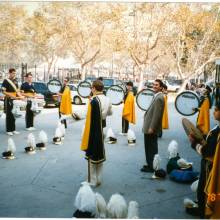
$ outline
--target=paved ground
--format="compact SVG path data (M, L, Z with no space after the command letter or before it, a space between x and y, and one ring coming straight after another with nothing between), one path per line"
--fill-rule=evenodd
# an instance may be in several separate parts
M34 155L28 155L24 153L28 132L24 130L24 119L17 119L17 129L22 133L13 137L17 147L16 160L6 160L0 159L0 217L21 217L70 218L75 209L74 206L74 199L81 182L85 180L86 176L87 162L83 159L84 154L79 148L80 144L82 127L84 120L69 124L63 145L59 146L51 144L57 122L57 109L45 109L44 113L36 117L36 128L39 129L33 133L38 135L39 130L44 129L47 133L50 141L46 151L39 151ZM99 192L108 200L113 193L121 193L125 198L127 202L134 200L138 201L140 208L140 218L193 218L186 214L183 207L183 198L188 197L195 198L195 194L192 193L188 184L180 184L173 182L168 178L164 180L151 180L151 174L140 173L140 169L145 162L143 136L141 132L143 117L143 112L136 107L138 119L136 126L131 126L135 131L137 138L137 145L132 147L127 146L127 138L117 135L119 141L114 145L105 144L107 161L104 163L103 184L94 190ZM181 120L182 116L177 113L174 108L173 102L169 102L169 107L170 129L164 132L162 139L159 142L159 153L162 158L162 164L165 169L167 160L167 147L169 142L173 139L177 140L179 144L179 152L182 157L194 163L195 170L199 170L199 156L191 149L181 124ZM107 119L107 127L111 126L116 135L121 131L121 116L122 106L114 107L114 115ZM8 136L4 135L4 120L0 119L0 150L1 152L6 148ZM85 106L74 106L75 109L81 110L85 109ZM195 122L195 116L188 118Z

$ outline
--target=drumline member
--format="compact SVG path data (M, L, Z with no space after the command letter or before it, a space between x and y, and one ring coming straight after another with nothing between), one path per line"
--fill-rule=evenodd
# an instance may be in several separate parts
M211 89L207 86L205 88L201 89L201 96L200 100L199 109L197 109L199 112L197 119L197 127L203 134L205 136L207 135L210 129L210 117L209 108L210 110L212 103L211 105L211 100L210 93Z
M59 93L58 94L61 98L61 100L59 106L59 118L61 118L61 114L66 115L72 115L72 108L71 93L70 89L68 85L69 81L69 78L67 77L65 77L63 83L63 85ZM63 123L64 123L66 129L67 127L67 123L65 118L62 122Z
M2 91L5 96L4 101L4 111L6 114L6 130L7 134L11 136L14 134L19 134L18 130L17 132L16 129L15 122L15 118L12 112L13 106L13 100L16 99L21 99L25 98L21 95L19 90L18 89L18 84L16 78L16 71L14 68L10 68L12 69L9 69L9 77L3 81L2 86Z
M163 131L163 129L169 129L168 113L168 98L167 85L163 83L163 89L162 91L164 95L164 109L162 121L162 128L160 132L159 133L158 137L162 137Z
M124 98L124 106L122 114L122 133L119 134L123 135L127 135L127 134L129 127L129 123L135 124L136 123L135 112L135 104L134 97L132 89L133 89L133 82L130 81L126 83L126 85L127 91Z
M88 108L85 125L84 131L81 144L81 150L86 151L86 157L85 157L88 161L88 182L93 186L97 186L101 184L101 177L102 173L103 163L106 159L105 154L104 143L103 130L103 126L102 122L107 116L112 114L112 106L109 98L104 95L103 92L104 87L103 83L99 80L95 80L92 84L92 90L93 96L88 104ZM91 171L91 179L90 176L90 169Z
M32 73L30 72L25 75L26 82L22 83L20 90L21 90L22 95L26 97L27 98L34 98L36 94L36 92L33 84L32 83ZM26 130L31 131L35 130L34 125L34 113L31 109L32 104L31 100L27 100L26 111L25 119L26 125Z
M216 103L215 109L213 114L216 121L218 121L218 125L213 128L208 134L206 138L206 143L202 144L195 138L193 134L189 134L189 139L191 143L193 148L202 156L201 163L201 168L198 186L197 195L198 203L198 207L186 210L191 214L200 216L200 218L209 218L220 219L220 177L219 173L220 161L220 129L219 125L220 121L220 103Z

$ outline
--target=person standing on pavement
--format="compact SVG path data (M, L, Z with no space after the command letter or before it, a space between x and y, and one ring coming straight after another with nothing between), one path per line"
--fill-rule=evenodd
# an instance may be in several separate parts
M26 81L27 82L22 83L20 90L21 90L22 95L28 98L34 98L36 94L35 88L34 87L32 83L32 76L31 72L30 72L25 75ZM31 109L32 104L31 100L29 100L27 101L26 110L25 120L26 124L26 130L31 131L35 130L34 125L34 113Z
M135 112L135 104L133 90L132 92L133 86L133 82L130 81L126 83L126 87L127 91L124 98L124 105L122 115L122 133L119 134L123 135L127 135L127 134L129 127L129 123L135 124L136 123Z
M61 118L61 114L64 115L72 115L72 108L71 93L70 89L68 85L69 81L69 78L67 77L65 77L63 83L63 85L59 93L58 94L61 98L61 100L59 106L59 118ZM65 118L62 122L65 126L66 129L67 127L67 123Z
M105 154L102 122L107 116L112 114L112 106L109 98L104 95L103 92L104 84L99 80L97 80L92 83L92 88L91 88L93 95L88 105L88 107L85 125L84 131L81 144L81 150L86 151L86 157L85 157L88 161L88 182L93 186L97 186L101 184L101 178L103 166L103 163L106 159Z
M18 83L16 79L16 71L14 68L10 68L12 69L9 69L9 77L3 81L2 86L2 91L5 96L4 101L4 111L6 114L6 130L7 134L11 136L14 134L19 134L18 130L17 132L16 129L15 122L15 118L12 112L13 106L13 100L18 99L20 100L25 98L20 94L20 92L18 88Z
M160 79L156 79L153 84L153 89L155 93L154 97L149 108L148 109L145 113L144 118L143 128L142 130L144 134L145 153L147 165L144 165L141 169L142 172L154 172L153 167L153 163L154 155L158 153L158 145L157 140L158 138L158 134L162 128L162 120L164 109L164 96L162 92L163 88L163 83Z

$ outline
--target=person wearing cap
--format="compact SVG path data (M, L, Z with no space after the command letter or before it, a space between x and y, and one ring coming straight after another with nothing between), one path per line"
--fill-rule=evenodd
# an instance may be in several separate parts
M71 93L70 89L68 85L69 81L69 78L67 77L65 77L63 83L63 85L59 93L57 95L61 97L61 101L59 105L59 118L61 118L61 115L72 115L72 108ZM67 127L67 123L65 118L62 122L65 126L66 129Z
M127 91L124 98L124 105L122 115L122 133L119 134L123 135L127 135L127 134L129 127L129 123L135 124L136 123L135 110L135 104L133 90L132 92L133 86L133 82L130 81L126 83L126 87Z
M208 133L210 129L210 114L209 110L211 107L212 106L210 94L210 87L206 86L207 87L201 87L200 90L200 95L201 93L199 108L195 110L199 111L199 113L197 119L196 127L201 131L204 136L206 136Z
M206 143L202 143L195 138L193 134L189 134L189 139L191 143L192 148L196 150L201 156L201 167L199 180L197 194L198 204L198 208L187 209L188 214L197 215L201 218L220 218L220 177L219 173L220 165L220 148L219 143L220 133L220 129L219 125L220 121L220 103L216 103L213 115L214 115L214 119L218 121L218 125L215 126L208 134L206 138Z
M164 96L162 92L163 88L163 83L160 79L156 79L153 84L153 89L155 93L154 97L147 111L145 112L144 117L143 128L142 130L144 134L145 152L146 159L147 165L145 165L141 168L141 172L154 172L153 165L153 163L154 155L158 153L158 145L157 141L158 137L158 133L162 130L162 120L164 109Z
M7 134L11 136L14 134L19 134L18 130L17 132L16 129L15 122L15 118L12 112L13 106L13 100L17 99L21 100L25 98L21 95L21 94L18 88L18 83L16 79L16 71L14 68L10 68L12 69L9 69L9 77L3 81L2 86L2 91L5 96L4 101L4 111L6 114L6 130Z
M107 116L112 114L112 106L109 98L104 95L103 92L104 84L99 80L97 80L92 83L92 89L93 96L88 104L88 107L86 119L84 131L81 144L81 150L85 151L87 157L85 157L88 161L88 182L93 186L97 186L101 184L101 177L102 173L103 163L106 159L105 154L104 144L103 131L103 127L102 123L104 118L105 120ZM91 173L91 178L89 177Z
M20 87L21 92L24 97L31 98L35 97L36 93L36 91L32 82L32 73L30 72L26 74L25 77L26 82L22 83L21 88ZM32 103L30 100L27 101L26 110L25 120L26 124L26 130L31 131L35 130L34 125L34 113L31 109Z

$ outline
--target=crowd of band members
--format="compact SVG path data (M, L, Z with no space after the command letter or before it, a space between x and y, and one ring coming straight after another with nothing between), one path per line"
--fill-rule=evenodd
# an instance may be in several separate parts
M219 139L220 129L218 125L210 131L210 121L209 109L211 108L210 89L201 85L200 89L201 97L200 105L198 110L197 127L203 133L208 143L203 144L198 141L193 134L188 135L193 148L202 156L198 191L197 195L199 208L194 211L202 218L206 217L216 218L220 218L220 198L216 198L220 195L220 177L219 173L220 165L220 152ZM81 150L85 151L85 156L88 161L89 167L89 182L93 185L97 186L101 184L101 179L103 167L103 163L106 159L105 155L103 129L106 125L106 117L112 114L112 110L111 101L103 93L104 86L101 79L92 82L92 96L89 101L84 132L81 145ZM153 163L154 155L158 153L158 136L162 136L162 128L169 129L168 118L167 95L167 88L160 79L154 80L153 89L155 94L150 106L144 115L143 126L144 140L146 163L141 169L142 172L153 172ZM22 84L20 90L16 78L16 69L9 69L9 77L2 82L2 91L5 96L4 103L4 110L6 114L6 131L8 135L18 134L15 124L15 118L12 112L13 104L13 100L24 100L28 98L36 96L36 92L32 83L32 74L28 73L25 77L26 81ZM135 124L136 120L134 96L132 92L133 83L129 81L126 85L127 90L125 95L122 116L122 135L126 135L129 127L129 123ZM72 108L69 88L68 83L69 79L65 77L63 86L58 94L62 100L59 107L59 114L72 114ZM34 130L34 115L31 109L31 103L28 99L26 107L26 114L25 118L27 130ZM214 116L215 120L220 121L220 103L217 102L214 111ZM210 194L216 196L215 200L210 200ZM64 123L66 127L66 121Z

